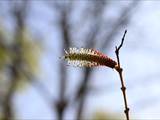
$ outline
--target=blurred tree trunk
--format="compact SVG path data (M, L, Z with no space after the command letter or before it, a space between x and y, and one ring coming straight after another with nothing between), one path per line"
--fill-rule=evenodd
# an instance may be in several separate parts
M21 46L20 42L23 38L23 32L25 24L25 19L27 4L26 0L25 2L23 2L19 8L17 7L16 3L12 3L12 2L9 4L13 5L12 8L12 14L14 17L16 21L15 36L14 40L14 44L7 49L9 49L11 54L14 56L11 64L8 69L10 70L10 80L8 92L4 100L3 113L4 114L3 119L7 120L14 119L13 100L14 94L16 90L17 84L19 81L19 74L21 67L23 63L23 59L21 57L22 55L21 50Z
M68 101L65 95L66 87L67 87L66 80L67 80L66 65L61 63L60 64L60 72L61 76L60 74L59 90L59 99L56 104L57 116L58 120L63 120L65 110L67 106L68 102ZM70 9L65 7L63 8L61 8L60 11L59 26L62 38L62 44L61 51L63 55L64 49L70 48L68 47L71 45L70 38L70 28L68 23L70 11L71 7Z

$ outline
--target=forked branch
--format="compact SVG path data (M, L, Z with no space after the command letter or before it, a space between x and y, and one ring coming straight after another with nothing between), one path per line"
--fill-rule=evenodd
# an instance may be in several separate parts
M125 109L124 112L126 116L126 119L129 120L129 108L127 102L126 89L123 77L122 73L123 69L121 68L119 56L119 52L121 48L123 45L124 39L127 32L127 31L126 29L122 38L121 43L118 47L116 45L116 50L115 51L117 59L117 62L118 64L115 68L117 71L119 75L121 82L121 87L122 85L121 89L123 94Z

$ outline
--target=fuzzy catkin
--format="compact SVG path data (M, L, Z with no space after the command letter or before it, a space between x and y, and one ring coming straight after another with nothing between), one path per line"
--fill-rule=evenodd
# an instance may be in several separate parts
M75 66L84 67L82 66L87 67L103 66L106 66L112 68L116 68L114 67L118 64L116 62L107 56L102 53L98 51L93 49L89 49L81 48L80 49L74 48L69 48L69 50L67 51L65 50L66 55L65 53L64 58L67 62L68 60L68 63L73 65Z

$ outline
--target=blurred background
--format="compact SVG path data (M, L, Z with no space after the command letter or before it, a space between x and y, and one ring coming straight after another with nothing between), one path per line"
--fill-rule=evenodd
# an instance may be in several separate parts
M63 120L104 120L125 119L124 110L123 97L120 89L121 85L118 75L114 70L105 67L89 68L77 68L67 65L64 61L58 58L64 55L63 49L67 49L70 47L78 47L93 48L103 52L115 60L115 46L120 44L125 29L128 30L123 47L120 52L120 58L124 72L125 83L127 88L127 94L130 111L130 117L133 119L160 119L160 71L159 73L160 66L158 62L160 58L159 54L160 50L160 42L159 38L160 24L160 1L129 1L125 0L121 1L93 0L52 0L31 0L1 0L0 3L0 88L0 118L5 120L12 119L19 119L24 120L28 119Z

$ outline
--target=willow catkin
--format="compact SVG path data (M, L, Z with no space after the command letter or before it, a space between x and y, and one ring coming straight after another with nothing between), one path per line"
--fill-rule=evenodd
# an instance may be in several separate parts
M117 62L116 62L107 56L102 53L98 51L93 49L89 49L81 48L80 49L74 48L69 48L69 49L67 52L65 49L65 55L62 57L69 63L67 64L71 64L75 66L83 67L87 67L102 66L106 66L111 68L115 68L115 67L117 64Z

